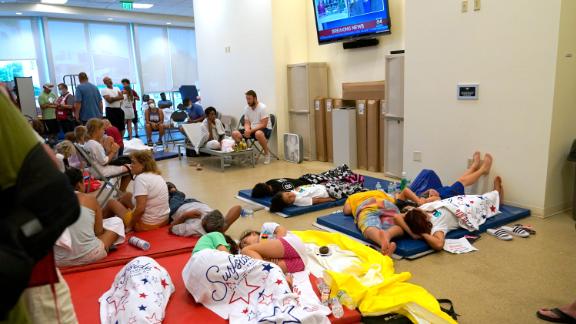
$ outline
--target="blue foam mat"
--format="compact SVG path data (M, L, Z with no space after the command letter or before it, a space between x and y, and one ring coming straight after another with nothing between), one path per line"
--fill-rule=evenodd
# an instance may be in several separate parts
M332 214L317 218L317 224L330 229L350 236L368 243L363 237L360 231L354 223L353 217L344 215L342 212ZM512 206L502 205L500 208L501 213L488 219L480 228L476 233L485 232L487 229L501 226L529 216L530 210ZM416 240L409 238L403 237L395 240L397 247L395 254L402 257L408 258L433 251L423 240ZM458 229L449 232L445 238L454 239L460 238L471 233L464 229Z
M344 205L346 199L340 199L340 200L318 204L316 205L303 207L293 206L288 207L282 210L282 214L286 215L288 217L297 216L303 214L325 209ZM262 205L266 207L270 207L271 203L271 197L257 198L252 198L251 195L252 190L248 189L244 190L240 190L238 193L239 197L256 203ZM377 183L380 181L382 188L387 188L389 181L382 179L372 177L368 176L365 176L364 187L373 190L375 189Z
M174 158L178 157L178 153L176 152L157 151L153 153L155 160L158 161Z

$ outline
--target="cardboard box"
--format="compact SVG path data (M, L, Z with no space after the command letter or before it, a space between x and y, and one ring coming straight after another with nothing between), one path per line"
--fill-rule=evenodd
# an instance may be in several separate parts
M344 83L342 85L342 89L343 99L348 100L385 100L385 81L374 81L372 82L366 82Z
M315 129L316 143L316 150L317 160L323 162L327 161L326 138L326 133L325 102L326 102L324 98L318 98L314 100Z
M380 101L376 100L368 100L366 107L367 131L367 168L369 171L376 172L380 171L379 157L380 157L379 151L380 147L379 126L380 105Z
M367 106L366 108L367 102L366 100L356 100L356 121L357 129L356 127L357 135L357 163L359 169L367 169Z
M379 110L379 133L378 135L380 140L379 147L379 156L380 172L386 172L385 165L385 158L386 140L385 136L386 128L386 122L387 104L386 100L381 100Z

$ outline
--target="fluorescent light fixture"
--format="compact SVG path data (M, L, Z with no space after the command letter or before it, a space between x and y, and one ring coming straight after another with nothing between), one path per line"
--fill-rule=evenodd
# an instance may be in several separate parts
M22 15L22 13L21 12L17 12L14 14L18 15Z
M108 20L109 21L115 20L114 19L110 17L106 19Z
M166 25L171 25L173 23L169 22L166 22Z
M136 9L149 9L153 7L154 5L155 4L141 3L133 3L133 8Z
M41 0L41 3L46 4L65 4L69 1L67 0Z

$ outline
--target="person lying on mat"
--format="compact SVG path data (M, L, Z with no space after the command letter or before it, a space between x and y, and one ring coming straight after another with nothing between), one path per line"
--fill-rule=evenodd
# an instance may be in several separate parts
M307 263L305 246L300 238L288 231L282 226L276 223L270 222L263 224L260 232L251 230L244 232L240 238L240 242L239 246L242 254L249 256L255 259L264 260L277 264L282 269L284 273L293 273L303 271Z
M130 154L132 169L132 173L135 175L133 193L126 193L120 198L120 202L127 208L133 211L124 218L125 228L131 228L137 231L143 231L152 230L169 224L169 215L170 211L168 190L165 181L162 177L151 151L135 151Z
M289 192L280 192L274 195L271 201L270 212L279 212L290 205L301 206L310 206L327 202L333 201L347 197L355 193L363 191L364 189L360 183L350 183L339 181L335 181L322 184L313 184L301 186Z
M170 232L179 236L200 236L212 232L226 232L231 225L239 218L242 210L241 205L233 206L224 217L220 211L213 209L207 205L192 198L186 199L185 194L177 190L176 186L170 182L166 182L169 194L170 215L172 219L172 223L170 227Z
M382 254L387 255L392 255L396 248L396 244L390 240L404 234L403 229L395 223L394 219L396 215L400 213L399 209L395 204L395 199L386 193L378 190L371 190L373 191L362 192L351 195L346 201L342 212L346 215L351 215L364 237L377 244L381 247Z
M130 165L110 165L110 163L117 154L119 147L116 143L114 143L112 138L108 137L108 140L104 141L105 126L104 122L100 119L93 118L88 121L86 125L88 140L84 145L84 148L91 157L94 163L93 168L98 168L105 177L110 177L126 173L128 173L121 177L120 188L121 191L126 191L126 189L131 180L130 169ZM103 143L105 142L108 149L108 153L106 153Z
M426 204L410 210L405 214L398 214L395 218L395 223L399 226L414 239L423 239L435 250L439 250L443 249L445 237L448 232L459 228L463 228L472 232L479 229L479 226L485 222L487 218L494 216L498 213L503 194L503 189L501 177L496 177L494 181L494 191L489 192L482 195L460 195L439 201Z
M115 232L104 229L103 224L104 212L95 197L84 193L85 189L83 175L79 169L69 168L64 172L68 178L70 183L74 187L79 202L81 206L80 216L76 222L67 228L69 233L70 240L69 247L64 247L58 244L54 248L56 262L58 266L72 266L88 264L95 262L107 256L108 249L115 243L119 236ZM107 205L104 209L108 213L111 206L115 206L115 201L111 199L111 205ZM119 226L122 227L122 221L118 220Z
M257 183L253 188L251 196L254 198L262 198L268 196L273 196L279 192L288 192L293 190L298 187L309 184L320 184L330 182L339 181L353 183L359 183L363 184L364 180L363 176L353 173L346 164L344 164L333 169L317 174L306 174L297 179L284 178L276 179L271 179L264 183Z
M192 254L208 249L213 250L217 250L227 252L231 254L238 254L238 246L236 242L229 236L220 232L212 232L203 235L197 242L193 250Z

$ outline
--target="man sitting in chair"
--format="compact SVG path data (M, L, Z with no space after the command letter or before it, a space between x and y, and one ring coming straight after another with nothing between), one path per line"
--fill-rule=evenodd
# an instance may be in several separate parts
M270 164L270 154L267 142L272 132L270 116L266 110L266 105L258 101L255 91L250 90L245 93L247 104L244 110L244 128L233 132L232 136L235 141L240 142L243 138L256 140L263 148L265 157L264 164Z

